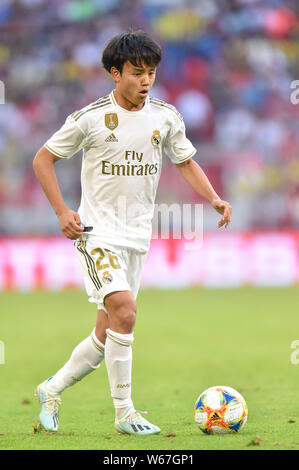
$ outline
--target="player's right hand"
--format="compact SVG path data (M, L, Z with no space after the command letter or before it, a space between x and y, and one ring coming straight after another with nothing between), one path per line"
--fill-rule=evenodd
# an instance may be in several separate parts
M71 210L68 210L58 215L58 217L60 225L62 231L66 237L72 240L75 240L81 236L83 232L83 227L81 227L81 222L79 214Z

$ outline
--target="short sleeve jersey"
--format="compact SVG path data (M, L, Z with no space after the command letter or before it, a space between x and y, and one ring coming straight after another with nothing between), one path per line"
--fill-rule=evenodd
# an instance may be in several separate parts
M78 211L83 225L93 227L91 234L97 236L103 244L109 246L114 245L132 248L145 253L150 245L156 193L162 166L162 158L165 154L175 165L184 162L195 154L196 150L186 137L183 119L175 107L155 98L148 96L142 109L138 111L130 111L118 106L113 92L68 116L64 124L44 145L54 155L61 158L70 158L83 148L81 179L81 202Z

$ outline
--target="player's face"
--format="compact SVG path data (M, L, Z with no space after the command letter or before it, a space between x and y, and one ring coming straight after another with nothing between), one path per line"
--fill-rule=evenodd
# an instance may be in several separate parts
M142 108L146 98L155 81L156 69L155 67L148 66L144 64L140 66L135 66L128 61L123 66L122 73L113 67L111 73L116 83L116 98L120 105L130 110L137 110Z

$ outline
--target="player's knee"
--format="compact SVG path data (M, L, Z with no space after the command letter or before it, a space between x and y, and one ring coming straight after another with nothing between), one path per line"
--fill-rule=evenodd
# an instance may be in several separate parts
M123 306L118 310L117 315L117 320L122 331L124 331L127 333L132 332L134 328L136 320L136 309L133 309L132 306Z
M136 321L136 303L134 299L128 296L124 298L123 296L117 296L108 300L106 304L108 308L108 312L110 321L110 328L114 329L121 332L128 333L132 332Z

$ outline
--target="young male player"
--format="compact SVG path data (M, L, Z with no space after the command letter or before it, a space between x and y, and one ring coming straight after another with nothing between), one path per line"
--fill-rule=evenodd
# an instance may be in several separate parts
M161 48L144 32L138 31L119 35L111 39L103 53L102 61L115 83L115 88L111 93L67 117L65 123L45 144L36 154L33 165L37 177L58 218L62 231L67 238L74 240L75 249L81 262L86 289L90 301L97 304L98 310L96 325L90 336L85 339L75 348L66 364L54 375L37 386L36 393L42 406L39 418L44 430L58 430L58 411L63 391L99 367L105 357L111 393L115 409L115 426L118 432L139 435L160 433L160 429L145 419L134 407L131 396L131 378L133 333L136 317L136 299L143 265L150 243L155 197L162 164L162 156L166 155L177 167L184 179L222 215L218 226L228 226L231 218L231 206L217 195L201 168L192 158L196 151L185 135L185 127L182 117L174 107L148 95L155 81L156 69L161 59ZM81 175L82 195L78 213L68 208L63 200L54 171L54 163L62 158L71 158L80 149L84 150Z

